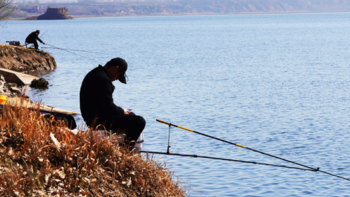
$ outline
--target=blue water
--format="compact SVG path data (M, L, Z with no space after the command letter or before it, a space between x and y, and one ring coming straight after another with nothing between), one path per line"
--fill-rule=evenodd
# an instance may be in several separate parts
M46 43L58 47L91 51L100 53L69 52L44 48L55 57L58 67L54 72L41 74L52 86L47 90L29 90L32 99L53 106L79 112L79 89L84 75L99 64L103 65L110 59L117 56L125 58L129 65L128 71L129 81L127 85L115 82L114 100L116 104L126 108L131 108L146 119L147 125L144 131L146 141L144 150L157 151L166 151L168 127L155 121L160 119L255 149L349 178L350 106L350 33L349 13L316 14L244 15L212 16L136 17L116 18L89 18L59 21L14 21L0 22L4 27L0 28L0 42L19 40L23 43L26 35L39 28ZM160 162L165 161L180 179L186 182L191 196L274 196L350 196L350 182L327 174L256 165L194 158L186 158L154 155ZM171 153L192 154L294 166L285 162L176 128L171 128Z

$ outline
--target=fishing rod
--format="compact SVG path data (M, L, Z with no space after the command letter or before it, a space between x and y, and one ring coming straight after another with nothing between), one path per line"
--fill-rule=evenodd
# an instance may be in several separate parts
M208 159L219 160L235 162L246 163L253 164L270 166L277 167L293 169L301 170L306 171L311 171L316 172L315 170L311 169L295 167L289 166L272 164L256 162L252 161L237 160L231 159L221 158L205 156L193 155L184 154L174 153L157 152L147 151L139 151L142 153L161 154L166 155L177 156L188 157L201 158Z
M192 130L184 127L173 124L172 123L157 119L155 120L157 121L164 124L169 125L170 128L171 126L179 128L185 130L201 135L220 141L233 145L250 150L255 152L269 156L275 158L291 163L301 166L311 169L311 171L320 172L333 176L350 181L350 179L333 174L325 171L320 170L320 168L315 168L308 166L295 162L289 160L276 156L260 151L254 149L238 144L231 142L218 138L208 135Z
M46 34L48 30L47 30L39 37L41 38Z
M298 165L315 170L317 170L318 169L301 164L276 156L266 153L250 148L236 143L234 143L224 140L208 135L192 130L184 127L173 124L172 123L157 119L155 120L161 123L167 124L167 125L179 128L201 135L214 139L220 141L233 145L250 150L256 152L272 157L285 161Z

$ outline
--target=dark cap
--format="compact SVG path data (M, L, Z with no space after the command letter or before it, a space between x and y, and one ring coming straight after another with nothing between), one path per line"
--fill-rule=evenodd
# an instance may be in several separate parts
M126 61L123 59L118 57L118 58L111 59L106 65L114 66L118 66L120 71L122 72L122 74L119 78L118 80L122 83L126 84L126 77L127 79L126 73L125 75L128 66Z

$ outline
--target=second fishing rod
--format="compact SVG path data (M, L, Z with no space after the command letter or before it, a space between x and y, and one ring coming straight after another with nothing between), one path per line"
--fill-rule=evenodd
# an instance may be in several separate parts
M257 150L251 148L235 143L231 142L218 138L195 131L184 127L173 124L172 123L157 119L155 120L161 123L167 124L167 125L179 128L204 136L220 141L246 149L252 151L269 156L275 158L288 162L301 166L311 169L318 172L319 168L315 168L311 167L295 162L289 160L273 155Z
M324 171L320 170L320 168L315 168L308 166L292 161L286 159L273 155L257 150L251 148L235 143L231 142L218 138L208 135L192 130L184 127L173 124L172 123L157 119L155 120L161 123L163 123L171 127L171 126L183 129L203 136L227 143L233 145L246 149L252 151L265 155L275 158L291 163L301 166L311 169L311 171L320 172L333 176L350 181L350 179L340 176Z

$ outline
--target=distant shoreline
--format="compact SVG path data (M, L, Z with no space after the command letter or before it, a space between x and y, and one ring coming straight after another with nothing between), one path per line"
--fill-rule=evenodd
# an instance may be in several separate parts
M172 14L152 15L126 15L122 16L114 15L102 15L104 16L98 15L69 15L73 17L73 19L78 18L97 18L126 17L149 17L170 16L205 16L216 15L220 16L235 15L260 15L287 14L309 14L330 13L349 13L350 11L312 11L314 12L308 11L295 11L291 12L250 12L230 13L226 14L218 13L220 14L214 13L207 13L187 14ZM17 18L11 17L7 19L3 20L5 21L10 20L26 20L26 18L34 16L38 16L36 15L31 15L25 18Z

